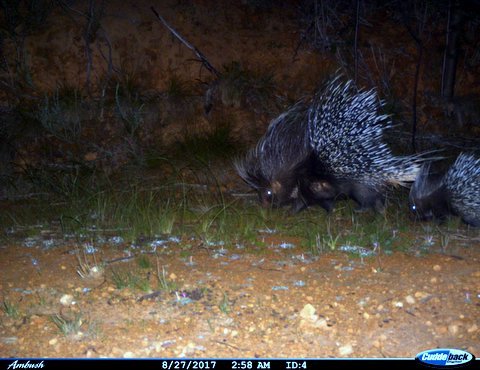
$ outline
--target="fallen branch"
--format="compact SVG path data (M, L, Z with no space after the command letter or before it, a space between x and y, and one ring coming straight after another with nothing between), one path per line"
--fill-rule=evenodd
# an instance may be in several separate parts
M177 38L186 46L194 52L208 71L209 71L217 77L220 77L221 74L215 69L199 49L194 46L187 41L172 27L168 24L162 16L161 17L152 5L150 8L160 22Z

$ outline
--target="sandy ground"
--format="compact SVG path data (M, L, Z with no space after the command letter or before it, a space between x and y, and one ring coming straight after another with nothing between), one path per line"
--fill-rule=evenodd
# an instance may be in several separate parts
M313 257L300 248L277 237L265 236L265 246L240 249L234 246L207 246L195 241L172 238L156 249L156 255L145 250L143 255L123 243L102 245L92 254L80 252L85 246L59 240L36 242L31 239L15 244L1 245L0 282L3 309L0 313L0 357L350 357L413 357L421 351L437 347L462 348L478 356L480 352L479 329L480 283L479 242L474 239L468 245L452 249L447 254L431 253L421 256L398 253L366 257L338 252ZM131 287L117 288L115 277L129 275L138 279ZM81 278L79 260L84 267L104 266L103 271ZM169 284L171 292L162 291L158 276ZM70 324L71 332L66 334L60 331L61 322ZM15 308L16 313L7 314L4 303Z

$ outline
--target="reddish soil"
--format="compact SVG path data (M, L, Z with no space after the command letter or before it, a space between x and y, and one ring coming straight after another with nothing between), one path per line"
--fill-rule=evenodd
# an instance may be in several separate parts
M128 256L124 251L126 245L104 246L95 254L97 263L106 262L104 275L83 278L78 275L79 261L75 252L76 246L69 243L48 248L46 244L28 247L23 244L1 245L0 286L3 301L15 306L18 315L9 315L3 310L0 314L0 357L256 357L413 357L422 350L440 347L462 348L476 355L480 353L479 329L480 283L480 243L478 238L471 238L447 254L431 253L421 257L399 253L363 258L340 252L311 257L298 247L280 249L281 240L270 239L271 247L243 249L201 246L191 241L171 242L157 254L159 270L165 268L167 280L176 284L175 294L159 290L156 256L146 254L151 264L149 268L140 268L137 259L116 260ZM151 290L143 291L137 288L117 288L112 277L113 272L125 270L150 281ZM65 336L50 318L55 315L80 326ZM93 266L92 254L79 258Z

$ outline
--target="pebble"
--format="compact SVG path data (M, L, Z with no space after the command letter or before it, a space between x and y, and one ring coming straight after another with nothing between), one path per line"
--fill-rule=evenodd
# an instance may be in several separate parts
M437 326L436 333L442 335L447 333L448 332L448 328L444 326L439 326L438 328Z
M349 344L339 347L338 351L341 357L342 356L347 356L353 353L353 347Z
M439 265L434 265L433 268L434 271L437 272L441 271L442 269L443 268Z
M316 310L310 303L306 304L300 312L300 316L304 318L308 318L315 314Z
M16 344L14 343L18 342L18 337L2 337L1 339L0 337L0 342L4 344Z
M314 327L322 329L329 329L328 324L326 319L322 318L318 319L317 319L314 324ZM316 316L315 314L314 316Z
M401 308L403 307L403 302L399 301L392 301L392 304L394 307Z
M129 351L128 351L123 354L123 358L134 358L135 356L133 352Z
M427 293L422 291L418 291L414 293L414 297L420 299L422 299L427 297L430 295Z
M64 306L69 306L75 304L73 296L69 294L64 294L60 299L60 303Z
M414 296L413 298L411 295L409 295L405 297L405 301L409 304L411 305L415 304L416 300L415 302Z
M459 331L459 326L455 324L450 324L448 327L448 332L452 335L457 335Z
M478 327L477 324L474 324L468 328L467 331L468 333L472 333L478 331Z
M48 341L49 345L53 346L57 344L58 343L58 339L56 338L54 338Z

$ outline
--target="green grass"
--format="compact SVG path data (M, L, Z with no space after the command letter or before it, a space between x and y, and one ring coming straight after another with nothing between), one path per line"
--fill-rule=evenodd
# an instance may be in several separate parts
M221 312L225 314L227 314L230 312L231 308L230 306L231 306L230 302L229 302L227 293L224 293L221 301L220 302L218 306Z
M82 256L78 250L76 254L78 263L77 272L80 277L84 279L96 279L100 278L104 276L104 265L98 262L94 253L92 257L90 257L84 252Z
M166 271L164 267L160 270L160 266L157 258L157 277L158 289L169 293L178 290L178 286L176 282L168 278L167 275Z
M81 313L77 313L72 317L67 317L63 315L58 314L50 316L50 320L52 321L62 334L66 336L70 335L74 335L80 332L80 329L84 321Z
M153 265L152 264L149 259L146 255L139 255L136 260L138 265L141 269L151 269Z
M0 308L7 316L12 318L15 319L19 317L20 315L19 308L18 310L18 305L12 303L7 300L3 300L3 302L1 304Z
M111 279L115 287L120 290L125 288L136 289L146 292L152 291L150 283L147 277L142 276L144 274L134 269L125 271L117 269L112 269Z
M122 236L126 244L142 240L168 239L172 235L183 241L177 246L170 245L182 252L183 242L194 246L200 241L209 248L234 248L238 243L256 252L265 246L264 238L291 238L308 253L315 255L338 251L340 246L349 245L382 252L401 251L429 251L433 248L425 241L429 235L433 237L434 247L445 251L452 247L452 233L465 227L456 218L443 225L415 222L410 219L407 204L407 192L403 190L395 194L390 201L384 214L371 212L357 213L353 201L339 201L331 214L318 207L312 207L300 213L292 215L288 209L263 209L256 203L231 196L215 174L214 167L220 165L216 162L195 167L187 164L182 167L175 161L168 166L168 175L163 176L162 168L155 168L155 176L146 177L149 169L135 168L133 173L127 172L113 180L99 184L97 188L85 185L85 175L79 174L77 181L72 181L70 190L62 194L51 192L32 201L20 201L0 212L0 224L3 230L16 230L16 234L23 237L39 235L44 228L58 230L59 234L73 235L80 242L87 240L95 241L98 236L108 240L111 236ZM113 278L118 287L132 286L142 289L148 289L147 283L115 272ZM79 273L89 277L91 268L98 265L85 257L79 261ZM138 258L139 268L147 270L152 267L144 255ZM13 237L11 232L1 234L2 241ZM275 230L270 235L264 230ZM188 241L192 236L196 242Z

